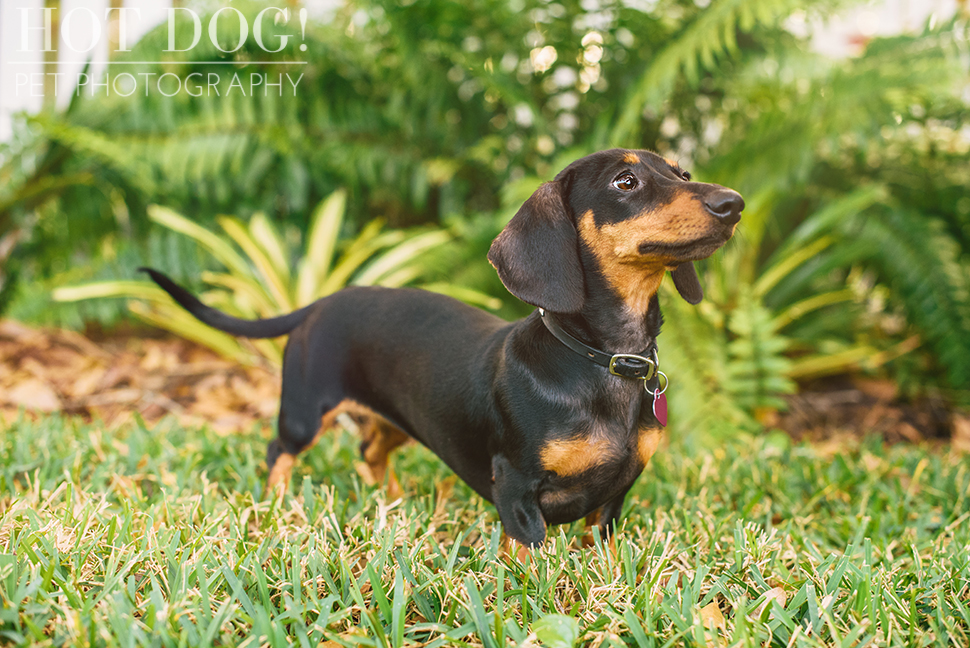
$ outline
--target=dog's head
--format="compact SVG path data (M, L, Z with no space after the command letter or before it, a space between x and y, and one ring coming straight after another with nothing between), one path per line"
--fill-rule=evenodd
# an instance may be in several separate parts
M614 149L591 154L569 165L553 181L543 184L524 204L493 243L487 257L510 292L527 303L558 313L580 312L586 299L585 269L600 272L612 290L634 311L645 312L665 273L671 270L675 286L683 298L695 305L704 296L692 262L709 256L732 237L745 203L739 193L715 184L694 182L677 164L651 152Z

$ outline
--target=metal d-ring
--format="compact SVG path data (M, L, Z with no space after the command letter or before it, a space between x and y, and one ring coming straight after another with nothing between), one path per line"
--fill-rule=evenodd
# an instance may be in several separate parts
M647 386L645 379L644 383L645 390L656 398L664 393L669 385L669 380L664 372L663 372L658 369L656 373L658 380L658 389L651 392ZM662 390L661 388L661 382L663 383ZM663 380L660 380L661 376Z

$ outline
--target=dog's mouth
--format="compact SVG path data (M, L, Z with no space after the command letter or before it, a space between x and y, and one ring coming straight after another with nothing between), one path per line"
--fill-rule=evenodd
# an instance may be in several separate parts
M733 228L727 232L708 235L692 241L674 244L668 243L660 243L648 241L642 242L638 247L639 254L643 256L663 257L682 262L701 260L710 256L730 239L733 234Z

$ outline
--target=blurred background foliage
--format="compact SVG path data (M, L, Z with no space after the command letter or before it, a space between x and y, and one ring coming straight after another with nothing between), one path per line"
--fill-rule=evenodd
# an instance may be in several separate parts
M482 293L501 300L500 314L515 318L528 310L505 292L484 257L491 240L530 192L575 158L605 147L647 148L676 159L699 180L727 185L744 193L748 206L735 240L700 268L708 298L696 309L661 291L666 323L660 343L665 370L672 377L671 418L678 432L699 429L717 435L759 427L786 404L783 397L813 379L858 372L890 377L906 396L934 393L966 407L970 392L970 127L965 122L970 96L967 3L951 21L929 21L919 33L870 40L855 57L836 59L811 51L806 23L864 3L850 0L635 0L481 0L475 3L435 0L396 3L356 0L307 25L305 40L295 19L275 29L309 46L268 55L251 40L229 55L204 40L176 61L123 69L129 72L222 75L221 96L163 96L153 89L126 97L81 94L63 111L21 117L12 140L0 148L0 258L5 257L0 302L6 316L60 326L109 325L128 315L119 300L52 302L51 289L96 280L132 280L139 265L153 265L200 290L202 273L227 271L191 237L181 236L149 217L151 205L161 205L214 232L219 214L233 214L240 229L256 220L282 242L283 268L297 267L319 204L335 192L346 192L346 212L329 244L345 250L379 217L392 228L420 228L447 241L409 261L422 266L412 277L483 301ZM294 95L283 76L283 92L227 93L230 73L252 74L303 76ZM168 37L160 27L125 55L132 61L155 60ZM262 3L233 2L254 18ZM237 272L258 277L252 257Z

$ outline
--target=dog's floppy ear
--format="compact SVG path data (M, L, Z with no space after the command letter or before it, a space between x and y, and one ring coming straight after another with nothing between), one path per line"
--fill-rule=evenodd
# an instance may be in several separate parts
M676 267L671 273L675 287L681 296L689 303L695 305L699 303L703 297L703 291L699 282L696 270L692 262L685 262Z
M543 184L523 205L493 242L488 254L488 259L509 291L524 302L554 312L565 313L578 312L584 303L585 285L579 253L578 234L564 204L560 182L553 181Z

